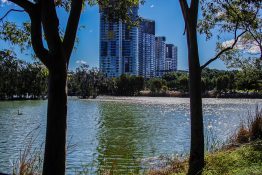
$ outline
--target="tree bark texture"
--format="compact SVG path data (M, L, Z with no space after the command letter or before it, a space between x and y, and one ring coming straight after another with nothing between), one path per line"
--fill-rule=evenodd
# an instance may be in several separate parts
M66 167L66 141L67 119L67 63L63 63L58 65L53 68L49 69L49 75L48 98L48 104L47 119L46 136L45 149L43 171L43 175L64 175Z

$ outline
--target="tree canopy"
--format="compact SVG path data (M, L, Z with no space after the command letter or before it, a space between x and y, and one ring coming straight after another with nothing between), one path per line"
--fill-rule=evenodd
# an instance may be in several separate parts
M205 64L201 67L203 68L207 66L212 62L219 58L225 61L229 66L234 67L238 67L242 64L247 63L252 57L252 60L262 60L262 28L261 9L262 5L261 0L216 0L212 1L208 0L201 0L202 19L199 20L198 25L198 29L201 34L205 34L208 41L212 37L217 37L217 55L211 59ZM223 34L232 35L233 40L225 41L223 39ZM215 36L214 33L218 33Z

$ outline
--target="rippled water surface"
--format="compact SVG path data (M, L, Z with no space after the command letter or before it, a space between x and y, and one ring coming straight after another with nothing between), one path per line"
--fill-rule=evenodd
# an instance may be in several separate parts
M127 174L127 172L135 172L146 167L145 162L151 158L161 155L182 154L187 154L189 150L190 136L189 103L189 99L185 98L155 98L145 97L119 98L106 97L93 100L80 100L69 97L68 114L68 136L69 154L67 158L67 174L74 174L75 170L86 169L82 167L88 167L90 172L110 170L114 170L118 174ZM11 164L16 160L25 144L27 136L30 132L36 135L35 147L41 147L44 142L47 101L14 101L10 102L0 102L0 172L12 172ZM233 133L240 122L245 120L249 112L254 113L257 105L262 108L262 100L238 99L203 99L205 130L209 139L222 142L226 140L229 135ZM18 116L18 109L23 114Z

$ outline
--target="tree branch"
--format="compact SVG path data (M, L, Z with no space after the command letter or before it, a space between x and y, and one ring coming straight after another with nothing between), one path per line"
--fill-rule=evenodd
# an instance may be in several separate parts
M198 14L199 4L199 0L191 0L190 8L190 12L191 18L195 19L193 21L195 26L196 24L197 26Z
M62 43L59 32L59 20L56 12L55 1L53 0L43 0L39 2L39 4L41 7L40 11L41 13L41 19L45 36L49 50L50 53L55 53L58 51L56 50L61 50Z
M64 39L63 44L66 54L67 62L68 64L69 62L72 51L73 50L76 36L79 22L82 9L83 4L83 0L74 0L71 5L72 5L68 21L67 25Z
M42 29L40 12L39 8L35 8L35 11L32 11L32 13L30 13L31 25L31 36L32 46L34 51L36 55L43 64L48 68L50 67L50 63L49 54L48 50L44 48L42 37L43 37L42 33Z
M42 36L42 31L41 18L39 4L35 4L27 0L8 0L16 4L22 8L29 14L31 22L31 36L32 46L34 51L36 55L45 66L48 67L50 66L49 59L48 61L49 54L48 50L45 49L43 45ZM11 9L6 15L12 11L16 11L18 10Z
M0 21L1 21L5 20L3 19L7 17L9 13L14 12L25 12L25 10L11 9L7 11L0 19Z
M235 39L234 43L230 46L222 50L213 58L208 61L203 65L200 67L202 71L204 68L205 68L211 63L216 60L224 53L234 48L234 47L237 43L240 37L248 31L243 31L242 33L237 36L236 37L236 32L235 35Z
M31 2L27 0L8 0L16 4L22 8L28 13L30 13L33 8L34 8L34 4Z
M185 23L184 33L183 34L185 35L187 28L188 25L187 24L188 14L189 8L188 4L186 0L179 0L183 15Z
M253 33L249 27L248 30L248 31L255 41L256 43L257 41L258 46L262 47L261 46L261 39L258 38L258 34L256 37L256 34Z

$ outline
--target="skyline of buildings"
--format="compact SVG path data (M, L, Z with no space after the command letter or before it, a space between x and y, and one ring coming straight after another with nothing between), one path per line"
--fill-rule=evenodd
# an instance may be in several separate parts
M100 10L100 55L99 60L100 70L108 77L112 78L121 76L122 74L137 75L143 76L145 78L159 77L163 75L168 72L172 72L177 70L177 60L178 52L177 48L172 44L166 44L166 38L162 36L155 36L156 25L154 20L142 19L138 27L131 27L121 21L115 22L108 21L106 18L106 13L102 10ZM138 16L138 7L132 7L132 16Z

